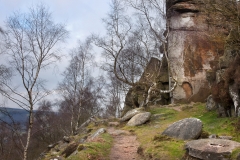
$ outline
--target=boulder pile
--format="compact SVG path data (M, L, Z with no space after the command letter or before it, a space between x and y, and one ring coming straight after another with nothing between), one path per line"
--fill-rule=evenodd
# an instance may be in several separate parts
M134 109L133 109L127 112L120 120L120 122L123 122L128 121L127 125L130 126L138 126L143 124L150 120L151 116L151 113L149 112L143 111L146 110L142 107Z

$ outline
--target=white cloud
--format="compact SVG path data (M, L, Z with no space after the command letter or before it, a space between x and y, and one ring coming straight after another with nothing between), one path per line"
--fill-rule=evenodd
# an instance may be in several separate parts
M88 36L92 33L100 34L104 33L104 26L102 22L102 18L104 18L109 10L109 5L112 0L1 0L0 11L1 9L0 20L0 26L4 28L4 22L12 13L16 11L27 12L29 8L37 4L42 3L49 7L49 10L52 14L54 21L58 23L62 23L66 24L66 28L70 31L70 36L66 43L61 46L63 52L68 53L70 49L76 46L78 38L82 41ZM67 65L69 59L65 58L60 63L58 67L59 72L55 74L54 70L45 70L40 74L45 78L47 78L48 84L47 86L53 89L56 88L57 84L60 80L62 78L60 74L65 68ZM95 53L98 60L100 59L99 53Z

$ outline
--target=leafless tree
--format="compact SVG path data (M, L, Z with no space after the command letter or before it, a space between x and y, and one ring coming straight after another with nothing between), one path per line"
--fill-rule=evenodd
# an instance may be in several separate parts
M165 0L125 0L129 6L130 6L134 9L135 9L136 13L143 23L147 26L148 26L150 32L148 33L153 37L151 38L155 39L156 44L160 44L161 47L158 48L161 53L163 53L166 60L168 64L168 69L169 77L172 77L172 72L170 67L170 63L171 63L168 58L168 49L167 42L169 30L169 23L167 19L166 2ZM176 80L172 78L172 79L175 83L171 89L170 87L168 91L159 91L164 93L171 92L172 92L176 85L177 80ZM156 83L153 83L152 87L156 87ZM169 80L170 85L171 84L171 80Z
M78 130L82 123L86 121L89 117L94 116L101 115L102 111L101 106L101 101L102 101L104 97L103 92L102 93L104 83L105 80L101 78L102 77L98 78L89 77L89 78L85 83L84 90L80 93L82 94L80 97L79 93L80 88L79 87L75 98L65 90L65 92L64 93L64 88L60 89L63 91L63 100L61 103L60 107L59 114L65 115L65 124L66 126L64 126L66 133L70 133L70 135L75 134L79 131ZM76 100L76 104L74 105L72 100ZM78 98L81 97L83 99ZM71 126L69 127L65 127L67 126ZM70 132L67 131L70 130Z
M58 43L64 40L68 34L63 24L55 24L47 8L43 5L38 5L38 6L31 8L28 13L15 13L7 19L6 26L7 26L6 35L7 33L6 45L7 51L6 51L13 74L21 83L16 86L12 84L1 81L3 85L1 92L3 96L7 98L18 106L29 112L29 119L27 131L27 137L25 142L22 142L22 147L24 148L23 157L21 157L25 160L27 159L28 150L31 137L33 122L33 110L35 106L39 101L51 93L47 90L44 85L44 80L39 77L41 71L60 59L59 51L55 47Z
M20 160L21 158L20 156L23 148L21 148L21 145L19 139L19 135L17 135L15 131L11 130L13 129L11 125L10 127L9 124L2 122L0 122L0 153L1 151L0 158L3 159L13 159ZM20 125L19 125L15 124L17 125L13 128L18 130L20 129Z
M0 53L1 55L4 51L4 44L5 32L1 26L0 29Z
M29 149L32 151L28 153L28 159L34 159L39 158L39 155L47 148L45 147L51 144L54 144L62 139L63 136L65 136L64 124L62 123L61 119L65 119L66 117L62 118L57 112L53 110L54 104L49 101L45 99L38 104L38 109L34 111L34 123L32 133L32 137Z
M71 58L69 66L66 69L63 73L63 77L64 77L63 81L60 83L58 88L62 91L62 96L63 94L64 100L68 103L71 114L71 119L70 123L71 129L71 134L75 134L74 133L80 125L80 121L82 114L83 110L86 109L86 110L91 109L90 107L90 103L91 101L96 99L97 97L94 98L92 94L93 94L92 88L93 88L97 81L97 80L93 81L93 80L90 73L90 68L94 58L91 52L92 47L91 45L91 41L92 40L88 39L83 43L79 41L78 46L78 47L72 50ZM101 88L95 88L96 92L94 96L97 96L101 90ZM90 108L83 108L86 107L86 103L88 103L88 107Z
M104 50L104 55L107 59L108 71L113 72L118 80L129 86L135 86L137 81L145 68L147 63L152 55L156 54L161 54L160 50L160 46L162 45L164 56L168 62L167 49L167 45L166 43L168 35L163 36L166 29L166 20L165 3L161 1L157 0L139 0L135 1L127 0L122 1L118 0L112 0L111 10L107 18L104 19L107 31L106 37L93 36L94 41L96 45ZM168 90L160 90L161 93L168 93L173 91L176 85L176 81L175 84ZM157 86L157 82L152 82L149 89L149 94ZM136 16L134 20L129 17L128 15ZM128 7L126 5L132 8L127 11ZM170 72L170 64L168 68ZM169 74L171 75L171 71Z
M34 120L35 118L35 121L33 129L33 138L37 141L41 141L41 143L45 143L44 147L45 146L49 144L57 142L64 135L60 133L62 132L60 127L59 126L58 119L57 112L54 112L53 109L53 105L50 101L46 100L42 100L39 104L39 106L35 113Z
M3 64L0 64L0 81L1 83L1 81L5 82L9 81L11 76L12 76L11 71L12 70ZM0 26L0 54L4 53L4 39L6 38L5 36L6 34L2 28ZM2 84L0 83L0 87Z
M158 53L154 53L155 46L152 47L153 43L148 35L148 29L144 27L146 25L140 20L138 21L131 19L127 12L131 13L125 5L123 1L116 0L112 0L111 10L108 15L103 21L106 26L107 33L105 37L93 36L93 39L96 45L104 50L103 55L107 60L106 65L104 69L114 73L117 78L121 81L131 86L139 79L142 72L145 67L151 56L159 56ZM135 23L131 21L136 21Z
M103 37L93 36L94 43L99 47L100 47L105 50L104 51L104 55L108 61L110 63L107 63L108 67L115 75L119 80L129 85L133 85L134 82L131 82L131 80L127 78L120 63L118 61L124 49L128 42L127 38L132 28L132 25L129 17L123 14L125 11L124 6L122 2L118 0L112 0L112 4L111 9L113 10L109 13L107 18L102 21L106 24L107 33L106 37Z
M106 93L105 106L106 106L105 111L105 117L110 117L110 116L119 118L118 117L120 116L121 110L122 97L120 96L124 95L122 93L122 83L115 77L113 73L109 72L108 75L109 82L106 87Z
M168 35L165 33L168 33L169 27L168 29L167 17L165 8L166 2L161 0L133 0L125 0L126 3L132 8L133 8L138 18L142 24L142 25L146 25L145 26L149 32L147 32L152 39L150 40L155 41L155 44L159 44L162 45L163 49L163 53L166 57L167 52L167 48L166 44L167 38Z

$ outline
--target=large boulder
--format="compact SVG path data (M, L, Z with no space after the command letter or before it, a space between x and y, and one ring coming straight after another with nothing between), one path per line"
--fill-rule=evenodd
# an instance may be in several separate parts
M144 111L144 108L142 107L138 108L136 108L129 111L119 120L122 122L126 121L130 119L137 114L138 114Z
M62 153L62 156L63 154L65 158L70 156L73 152L77 150L79 144L77 143L72 143L68 145Z
M150 119L151 115L151 113L150 112L146 112L144 113L140 113L131 118L129 122L126 124L129 126L136 126L141 125L148 121Z
M169 82L168 69L168 65L166 59L162 58L161 62L159 59L152 57L146 66L143 73L140 78L138 82L136 82L134 86L128 90L127 94L125 98L124 107L122 112L122 116L123 115L130 110L134 108L142 107L146 105L146 98L149 94L150 98L149 101L154 104L158 104L165 105L170 103L170 100L169 93L160 93L159 90L168 90L169 85L168 80ZM152 93L148 93L149 88L152 84L153 82L157 83L156 89L151 92Z
M174 123L167 128L162 134L167 136L176 138L184 140L196 139L200 136L202 129L202 124L201 120L200 120L196 118L187 118L182 120L181 120Z
M234 141L223 139L200 139L198 140L194 140L190 141L185 144L185 148L190 156L201 159L208 160L226 160L226 157L230 157L232 151L238 147L240 147L240 143Z

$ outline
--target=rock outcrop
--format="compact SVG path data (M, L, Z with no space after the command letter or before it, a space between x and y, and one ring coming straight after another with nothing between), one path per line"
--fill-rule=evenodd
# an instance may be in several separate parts
M207 97L206 108L208 111L212 111L217 109L217 104L213 99L212 95L209 95L208 99Z
M224 55L220 57L219 68L216 70L209 70L207 73L207 79L211 87L212 96L214 100L218 105L219 112L219 116L232 116L231 111L231 106L234 106L235 110L235 116L240 116L240 110L239 112L240 102L240 62L239 64L240 58L240 54L239 39L238 37L240 36L238 32L233 30L232 30L228 36L226 40L225 46Z
M219 56L223 55L223 42L214 42L210 41L206 35L209 31L208 23L207 25L206 20L206 16L201 10L202 7L198 0L167 0L167 15L169 23L170 30L168 40L168 52L170 63L171 68L173 76L178 82L178 86L173 93L173 98L174 102L188 102L192 101L197 102L204 102L210 93L210 89L207 82L206 77L206 71L209 70L214 69L218 67Z
M77 150L79 144L77 143L72 143L70 144L63 150L62 155L65 157L69 157L73 152Z
M176 138L184 140L196 139L201 135L202 129L202 124L201 120L200 120L196 118L185 118L185 119L178 121L169 126L162 134L163 135L167 135L167 136Z
M196 158L207 160L224 160L229 159L233 150L239 147L240 147L240 143L234 141L223 139L201 139L197 140L194 140L190 141L185 144L185 147L189 155Z
M164 57L162 61L159 60L159 59L152 57L148 63L141 77L137 83L131 88L129 90L125 98L125 101L123 110L121 116L125 115L127 111L128 111L134 108L143 107L146 103L147 96L149 96L149 102L153 104L155 103L164 105L169 104L170 100L169 94L168 93L160 94L160 89L163 90L168 90L168 83L169 79L168 76L168 66ZM150 93L148 93L148 91L153 82L156 82L157 84L156 88Z
M143 124L149 120L151 116L151 113L149 112L143 112L145 113L140 113L136 115L129 120L127 124L129 126L138 126Z
M225 45L224 48L224 55L220 57L220 68L223 69L228 68L229 66L233 61L236 56L239 55L240 51L239 40L240 35L238 31L234 30L231 30L227 38L226 39Z

